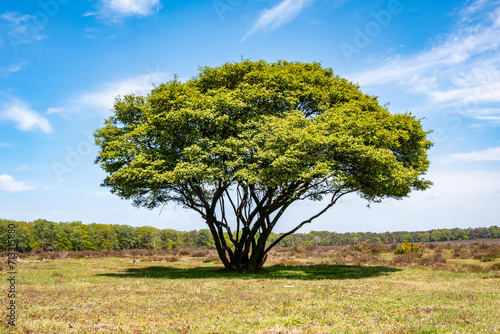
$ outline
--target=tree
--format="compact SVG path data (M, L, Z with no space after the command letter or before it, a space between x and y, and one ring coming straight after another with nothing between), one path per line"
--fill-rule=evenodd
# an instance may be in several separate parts
M205 247L209 248L211 244L210 235L210 231L207 229L203 229L198 232L196 243L196 245L199 247Z
M118 244L120 249L132 249L137 248L139 244L139 240L138 231L134 227L127 225L121 225L116 228L116 233Z
M72 228L69 223L59 223L57 230L57 250L74 250L75 248L71 241L72 232Z
M413 242L414 242L414 238L413 238L412 234L408 233L403 235L402 234L401 239L402 241Z
M20 222L9 220L0 219L0 251L7 251L13 248L18 252L25 252L31 250L32 236L29 225L25 222ZM8 242L14 240L14 245Z
M357 85L335 75L332 70L317 63L266 62L246 60L213 68L203 67L197 76L182 83L176 78L154 88L148 96L129 95L115 100L114 113L94 135L100 151L96 161L108 174L102 185L121 198L133 200L133 204L151 209L172 201L195 211L206 221L220 258L227 270L256 270L262 267L269 251L283 239L323 214L347 194L356 193L371 203L387 198L401 199L414 190L424 190L432 184L422 178L428 168L427 151L431 145L418 119L408 113L392 115L378 103L377 98L362 93ZM267 239L285 211L296 201L305 200L323 201L323 208L269 245ZM225 241L225 235L230 237L233 248Z
M154 234L157 230L156 228L148 226L142 226L144 227L139 227L137 228L139 239L139 248L144 249L154 249Z
M51 251L56 250L56 241L57 237L56 230L56 223L52 222L42 219L38 219L32 222L34 240L36 245L41 248L45 251Z

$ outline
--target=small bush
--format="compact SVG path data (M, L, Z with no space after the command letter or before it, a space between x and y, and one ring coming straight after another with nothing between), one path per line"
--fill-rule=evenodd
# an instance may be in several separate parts
M433 250L437 248L437 244L435 243L427 243L427 247L431 250Z
M395 254L399 254L418 253L419 251L423 251L424 245L412 243L408 243L405 239L404 242L404 243L396 247Z
M443 257L441 252L435 252L434 255L423 258L420 260L420 264L426 266L443 266L447 263L446 258Z
M209 254L204 258L202 262L205 263L209 263L214 262L216 263L220 261L219 257L215 254Z
M392 264L394 265L405 266L415 265L419 263L420 255L416 253L402 253L397 256L392 260Z
M190 250L188 249L182 249L179 251L179 255L184 256L190 255Z
M460 245L460 246L454 249L452 254L452 258L459 259L465 259L470 257L470 252L463 246L465 245Z
M191 257L206 257L210 252L206 249L199 249L201 250L197 250L191 253Z
M368 246L369 249L372 254L378 254L384 251L385 251L385 247L380 243L372 243L368 244Z
M366 243L367 242L361 242L363 243L358 243L349 245L349 249L353 251L360 252L362 252L364 247L365 247Z
M491 262L495 260L500 257L500 247L497 245L489 245L483 242L484 243L473 245L476 246L472 252L473 256L473 258L479 260L483 262Z
M467 272L472 272L481 273L486 271L487 269L484 267L480 265L472 264L468 264L463 266Z
M500 271L500 262L496 262L498 263L495 263L488 267L488 270L495 271Z

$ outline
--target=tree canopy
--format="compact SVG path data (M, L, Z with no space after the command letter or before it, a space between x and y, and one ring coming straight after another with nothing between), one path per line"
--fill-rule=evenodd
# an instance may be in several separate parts
M108 174L102 185L110 188L111 192L125 199L131 199L135 205L151 208L174 202L198 212L206 222L213 237L221 259L227 269L258 269L264 264L267 253L280 239L266 247L267 239L286 209L297 200L327 200L323 209L305 221L297 222L297 227L282 236L287 236L324 213L346 194L355 193L370 202L377 202L385 198L403 198L413 190L426 190L432 183L422 178L429 166L427 151L432 145L418 120L409 113L392 114L378 103L377 98L361 92L359 86L334 74L331 68L322 68L321 64L279 61L275 63L245 60L237 63L228 63L215 68L203 67L197 76L182 83L176 78L154 88L148 96L129 95L115 100L114 113L94 135L100 151L96 161Z

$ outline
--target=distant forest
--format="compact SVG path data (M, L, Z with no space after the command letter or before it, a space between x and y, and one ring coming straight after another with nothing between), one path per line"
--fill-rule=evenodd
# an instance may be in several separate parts
M187 232L168 229L158 229L150 226L134 227L128 225L84 224L78 221L57 223L41 219L30 222L15 221L0 219L0 251L8 250L9 225L14 223L16 250L20 252L26 252L35 249L42 249L46 251L69 250L134 249L138 248L145 249L205 248L215 248L214 242L208 229L197 230ZM459 240L491 238L500 238L500 227L492 226L488 228L440 229L419 232L351 233L340 233L325 231L312 231L308 233L295 233L283 239L279 245L283 247L309 245L325 246L355 244L362 242L391 244L405 241L412 242L425 242ZM281 235L272 233L267 242L271 243Z

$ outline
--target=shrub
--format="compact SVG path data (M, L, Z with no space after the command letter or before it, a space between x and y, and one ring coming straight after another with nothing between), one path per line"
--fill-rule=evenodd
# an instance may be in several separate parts
M209 254L204 258L202 262L205 263L215 262L216 263L220 261L220 258L215 254Z
M419 254L412 252L408 252L410 253L403 253L395 257L392 261L392 265L407 266L415 265L420 262L419 261Z
M459 245L461 246L457 247L453 250L452 257L456 259L456 258L465 259L470 257L470 252L463 246L465 245Z
M420 262L421 265L428 266L442 266L446 265L447 261L446 258L443 257L441 252L435 252L433 256L429 256L421 259Z
M488 267L488 270L496 271L500 271L500 262L496 262L498 263L495 263Z
M423 251L424 245L412 243L408 243L405 239L404 242L404 243L396 247L395 254L399 254L418 253L419 251Z
M385 247L380 243L371 243L367 245L372 254L378 254L384 251L385 251Z
M179 255L184 256L190 255L190 250L185 248L184 248L180 250L179 251Z
M491 262L495 260L500 257L500 247L497 245L489 245L483 242L484 243L478 244L480 245L475 244L476 247L473 251L473 258L479 260L483 262Z
M207 256L210 252L206 249L202 249L195 251L191 253L191 257L203 257Z

